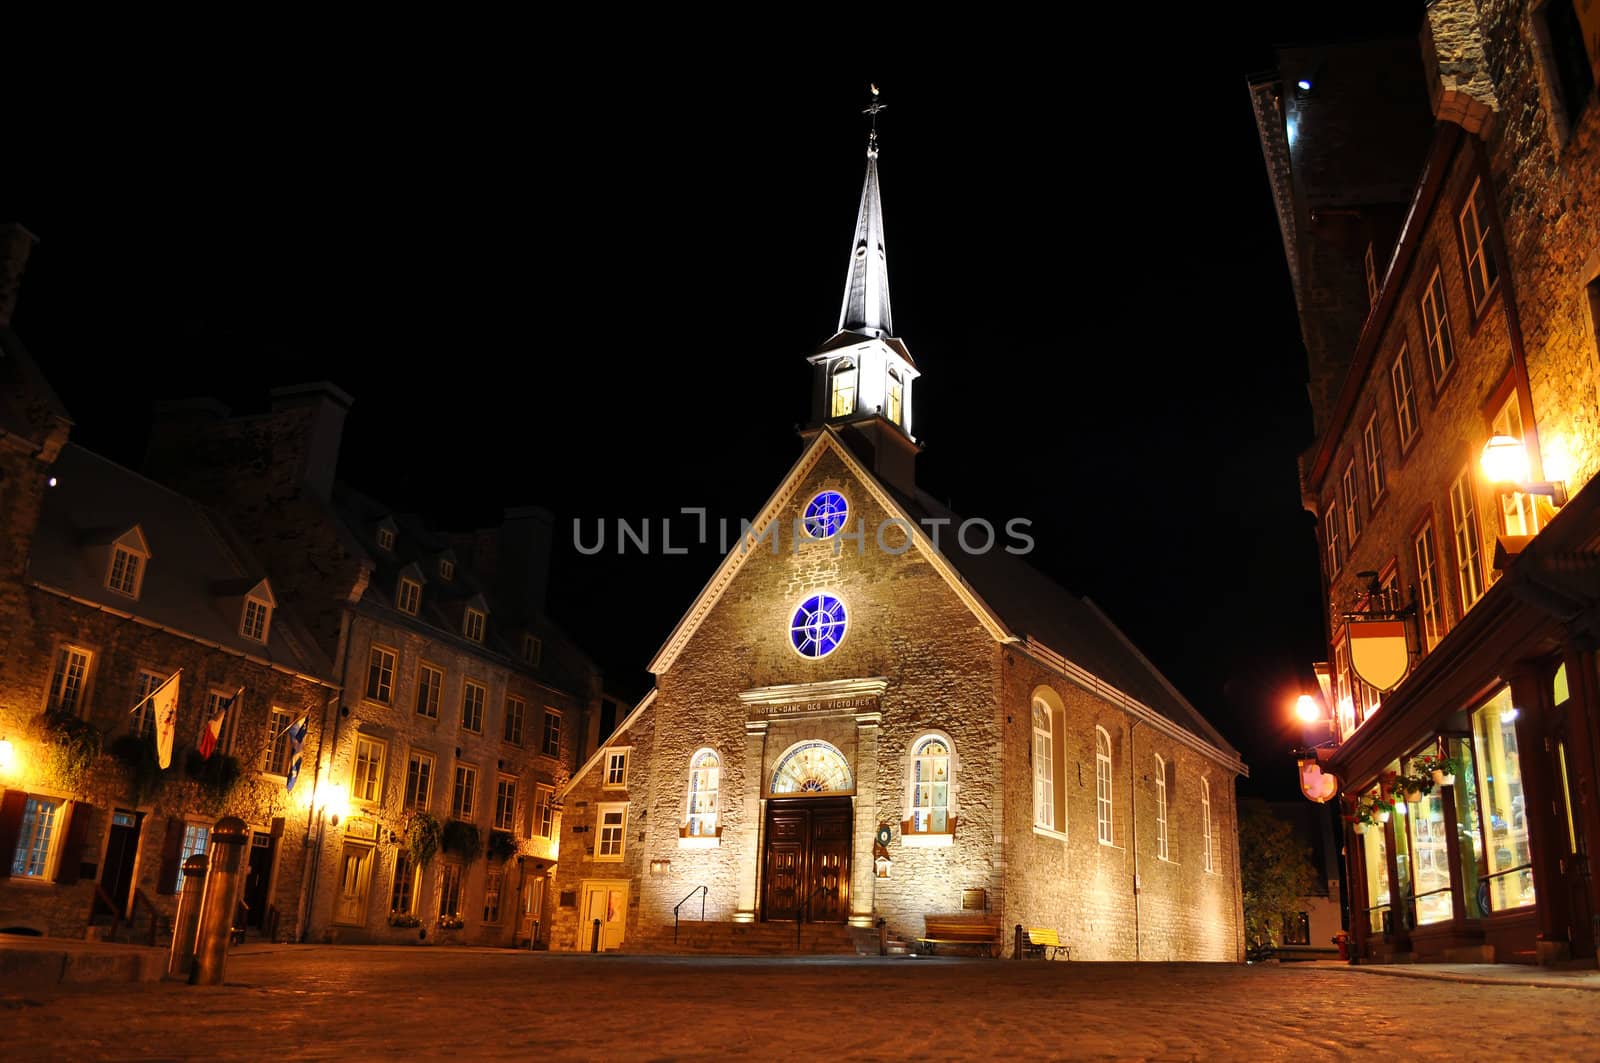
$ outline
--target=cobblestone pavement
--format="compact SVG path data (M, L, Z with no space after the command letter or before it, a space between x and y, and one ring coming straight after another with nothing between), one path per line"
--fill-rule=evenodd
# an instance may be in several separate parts
M1090 964L967 960L754 959L552 955L475 950L289 946L248 951L229 960L229 985L205 989L169 983L51 987L0 996L0 1059L434 1059L609 1060L773 1057L895 1060L921 1058L1344 1060L1386 1057L1424 1060L1593 1059L1600 1055L1600 992L1384 978L1335 967Z

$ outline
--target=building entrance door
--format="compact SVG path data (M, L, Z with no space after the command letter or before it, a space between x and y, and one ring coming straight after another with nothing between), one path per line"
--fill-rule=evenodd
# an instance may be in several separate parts
M848 916L853 827L852 799L828 798L773 799L768 802L762 918L766 921L794 921L800 918L811 922L844 923Z
M117 809L113 813L101 882L115 901L118 916L127 915L142 823L143 813Z
M335 902L334 922L360 926L366 923L368 890L375 853L374 847L346 842L342 850L339 889Z
M1569 703L1557 704L1552 735L1548 741L1556 799L1554 803L1558 817L1559 866L1570 914L1569 923L1571 958L1576 959L1592 957L1596 952L1594 915L1591 902L1591 874L1581 802L1577 802L1569 753L1568 730L1573 706Z
M247 907L246 920L248 926L259 929L263 927L269 898L268 891L275 849L274 838L269 832L252 831L248 870L244 890L244 901Z
M600 925L598 948L602 951L619 949L624 940L630 883L625 880L605 881L586 880L582 884L582 904L583 920L579 927L578 949L586 952L594 947L594 928L597 921Z

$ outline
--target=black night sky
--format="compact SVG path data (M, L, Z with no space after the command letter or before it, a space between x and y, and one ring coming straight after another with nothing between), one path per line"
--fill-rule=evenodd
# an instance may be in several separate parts
M1142 7L1071 37L1021 24L966 36L959 47L829 45L827 62L648 41L577 45L458 37L322 45L316 54L101 66L87 58L39 70L29 82L30 115L14 133L0 212L39 235L14 324L76 419L75 440L137 468L153 399L211 393L242 412L263 408L269 386L327 377L354 395L340 473L347 482L449 528L496 523L504 505L542 503L559 518L550 608L629 698L647 687L643 666L716 565L715 545L680 556L578 556L571 521L659 519L695 505L733 522L756 511L799 452L793 427L809 415L808 353L834 330L864 162L866 83L884 86L881 165L895 324L922 369L915 400L922 486L967 516L1032 519L1038 567L1101 605L1239 748L1254 771L1246 790L1286 796L1294 790L1288 704L1324 652L1312 518L1300 508L1294 456L1311 441L1302 346L1245 84L1279 42L1415 30L1415 12L1365 17L1351 4L1324 11L1199 7L1158 24Z

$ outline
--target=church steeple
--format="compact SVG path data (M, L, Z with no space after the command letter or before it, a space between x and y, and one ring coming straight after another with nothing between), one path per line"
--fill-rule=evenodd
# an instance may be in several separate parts
M825 425L834 426L886 481L911 492L913 460L920 447L912 433L912 386L919 373L905 345L893 335L878 168L877 115L884 107L874 84L870 105L862 111L871 118L865 175L837 332L809 360L814 367L813 416L804 434L808 437Z

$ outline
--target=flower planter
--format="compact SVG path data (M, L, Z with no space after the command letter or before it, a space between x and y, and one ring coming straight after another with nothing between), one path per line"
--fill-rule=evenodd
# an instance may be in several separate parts
M1456 776L1452 773L1445 773L1442 780L1441 785L1448 786L1454 786L1456 782Z
M1436 786L1448 785L1445 780L1446 776L1442 770L1438 769L1434 769L1431 773L1432 778Z
M1379 823L1388 823L1390 818L1390 812L1386 809L1378 811L1376 815Z

